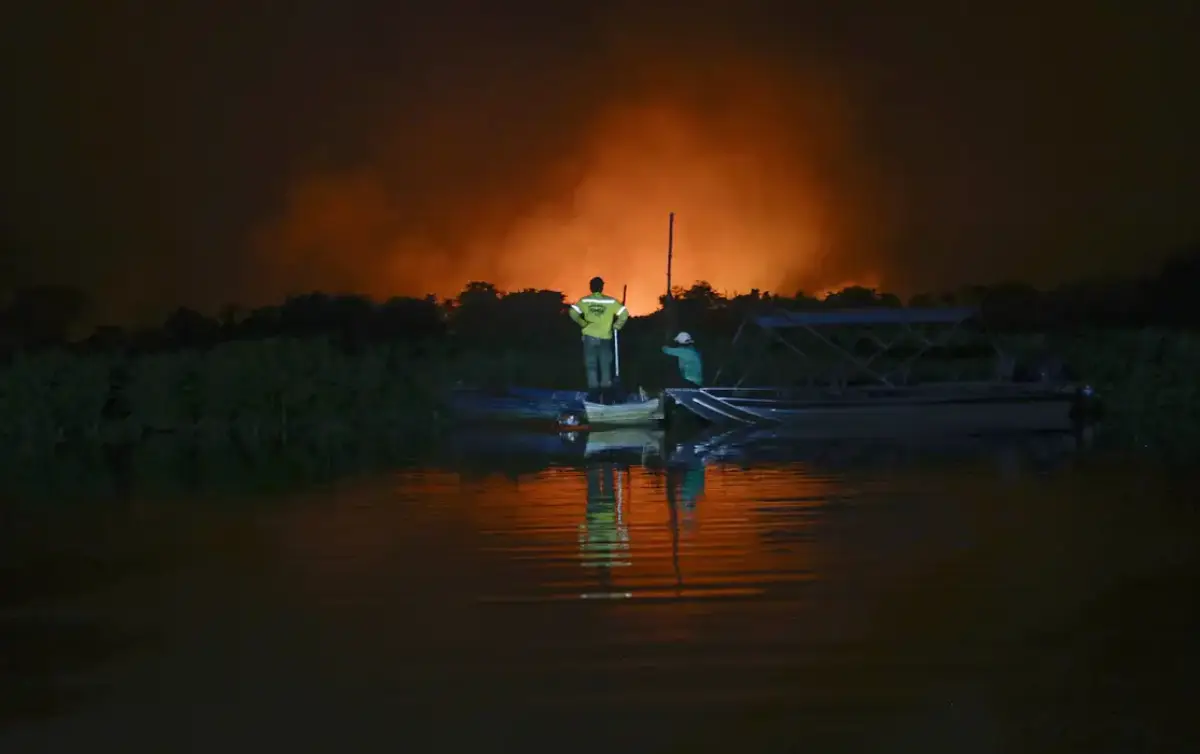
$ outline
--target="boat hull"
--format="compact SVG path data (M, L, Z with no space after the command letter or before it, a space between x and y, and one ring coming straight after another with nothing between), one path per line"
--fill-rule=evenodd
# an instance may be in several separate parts
M682 409L709 423L724 426L785 425L790 436L865 438L927 434L951 434L1023 431L1067 431L1077 426L1073 410L1077 400L1074 388L1033 388L1015 385L1008 388L990 385L988 389L952 386L903 390L853 391L837 396L796 395L785 397L782 392L763 389L738 390L725 388L691 389L671 389L666 391L676 410Z
M663 421L662 400L655 398L650 400L615 404L604 404L584 403L584 419L589 427L616 427L651 426Z

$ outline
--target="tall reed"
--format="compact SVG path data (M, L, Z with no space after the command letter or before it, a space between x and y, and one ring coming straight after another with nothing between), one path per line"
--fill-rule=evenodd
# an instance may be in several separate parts
M0 369L0 453L38 452L68 444L129 443L157 433L185 435L201 443L283 444L315 438L352 438L365 434L414 435L435 427L440 396L455 383L577 388L584 386L583 356L577 338L543 343L492 343L467 351L448 341L422 345L384 344L349 350L327 338L279 338L226 342L205 351L189 350L145 355L77 354L59 350L16 356ZM1019 362L1033 362L1047 353L1058 353L1077 375L1099 389L1116 424L1140 432L1192 426L1200 435L1200 335L1150 329L1121 331L1089 331L1070 336L1028 335L1000 338L1000 349ZM735 372L749 370L756 384L802 384L809 373L838 364L832 350L807 342L808 360L779 345L739 350L696 334L710 374L723 362ZM622 339L622 382L628 387L655 387L673 363L661 353L662 333L632 329ZM997 354L975 352L911 374L918 379L985 379L993 376ZM894 367L902 356L875 362L882 369ZM856 346L855 335L844 335L842 345Z

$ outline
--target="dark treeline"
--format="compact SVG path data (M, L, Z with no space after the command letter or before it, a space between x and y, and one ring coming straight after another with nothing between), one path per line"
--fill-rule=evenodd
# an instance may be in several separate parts
M538 290L503 292L488 283L474 282L453 299L397 298L379 303L361 296L313 293L254 310L229 306L215 316L179 308L159 326L135 330L107 326L79 334L88 301L76 290L60 287L26 288L10 295L0 312L0 442L9 456L52 453L63 447L122 447L166 435L212 446L277 447L302 442L345 444L359 438L420 438L437 433L454 411L454 387L582 389L584 382L578 329L566 315L568 301L562 292ZM673 294L666 309L630 321L620 337L621 385L655 391L677 367L659 348L678 329L690 330L702 350L709 384L801 385L842 384L861 379L844 357L847 351L872 360L873 369L901 370L906 382L1035 379L1045 373L1089 382L1105 396L1109 425L1124 424L1133 438L1190 426L1200 438L1200 333L1194 293L1200 291L1200 251L1175 258L1149 279L1071 285L1047 292L1016 284L968 287L949 294L914 296L909 302L872 290L852 287L823 298L758 292L724 297L703 281ZM832 345L811 334L791 333L786 344L750 327L755 337L733 337L750 316L781 310L906 306L978 306L983 326L955 330L956 338L926 352L920 343L854 327L831 335Z
M425 343L450 343L459 349L536 348L567 340L576 333L565 314L569 299L561 292L544 290L500 291L486 282L471 282L455 299L396 298L380 303L362 296L315 293L293 297L278 305L247 309L229 305L215 317L182 307L168 316L160 327L132 330L108 325L72 342L69 335L86 312L87 298L77 290L56 285L17 289L0 310L0 352L35 351L51 347L80 352L150 353L180 349L205 349L226 341L329 336L351 351L379 342L409 342L419 351ZM849 288L820 299L801 294L786 295L757 291L726 297L705 282L674 290L670 309L671 325L715 336L729 333L748 316L775 310L884 306L978 306L988 329L1011 332L1046 332L1093 328L1156 328L1193 330L1200 327L1200 246L1171 258L1156 275L1142 279L1115 279L1080 282L1044 292L1022 283L968 286L949 293L916 295L906 302L894 295L864 288ZM664 328L661 310L630 324L633 331Z

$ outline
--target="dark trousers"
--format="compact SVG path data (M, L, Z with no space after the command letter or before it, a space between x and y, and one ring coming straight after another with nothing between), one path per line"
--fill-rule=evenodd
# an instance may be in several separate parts
M613 340L582 335L585 368L587 372L587 384L589 391L593 391L612 387L613 377Z

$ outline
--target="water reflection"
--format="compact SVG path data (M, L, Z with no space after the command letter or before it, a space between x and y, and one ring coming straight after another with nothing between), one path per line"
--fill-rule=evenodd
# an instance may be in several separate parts
M665 437L660 434L491 436L481 433L431 450L421 463L331 479L271 498L217 495L203 473L187 494L151 496L134 459L125 471L126 504L94 500L88 517L40 503L23 526L5 526L0 553L25 567L0 573L27 586L24 598L0 606L0 637L25 647L21 690L70 672L101 692L36 723L9 681L7 729L0 729L0 750L25 752L112 748L127 752L224 751L230 737L267 740L279 751L388 751L413 740L447 752L479 743L480 730L501 751L571 743L574 751L1102 751L1140 724L1180 750L1188 750L1188 689L1200 666L1191 644L1198 623L1183 609L1194 601L1200 521L1175 498L1193 488L1139 466L1087 459L1074 447L1045 438L932 446L861 443L792 444L764 437ZM86 617L87 629L70 635L47 628L66 615ZM91 555L46 569L52 552L77 551L88 540ZM30 575L59 573L58 587Z
M681 510L687 513L693 513L698 502L705 492L705 466L701 463L692 462L684 464L668 464L666 468L667 482L666 487L668 504L673 511Z
M632 566L630 532L626 512L631 503L634 481L630 465L612 461L588 462L584 471L587 481L587 501L580 539L581 563L586 568L597 568L600 582L598 591L585 593L584 597L630 598L634 592L614 587L611 569ZM670 554L675 596L682 596L683 579L680 561L681 530L694 530L696 507L705 490L705 465L694 462L668 464L646 474L642 482L654 492L664 491L667 515L667 527L670 533ZM652 500L645 500L651 512L657 508Z
M597 592L585 593L582 597L630 597L632 593L612 591L611 568L630 566L630 536L625 514L628 468L619 469L615 463L601 462L588 464L585 473L587 480L587 496L584 522L580 528L580 544L581 562L584 567L598 569L601 589Z
M141 600L154 594L151 585L172 572L196 531L183 538L169 527L157 528L152 537L141 537L130 531L129 522L138 515L132 506L86 507L60 503L54 507L10 500L0 508L0 730L29 720L61 716L104 697L108 689L96 671L115 661L153 649L162 638L153 625L143 621L111 620L112 597L135 583Z
M78 683L67 679L85 676L104 663L145 645L149 637L118 629L88 617L53 617L28 611L28 601L45 599L49 595L81 594L119 578L117 573L96 574L92 563L67 556L38 562L27 568L0 568L0 582L9 593L0 596L0 730L19 721L60 715L80 706L104 691L94 683Z

